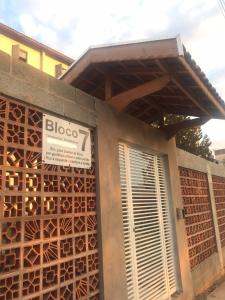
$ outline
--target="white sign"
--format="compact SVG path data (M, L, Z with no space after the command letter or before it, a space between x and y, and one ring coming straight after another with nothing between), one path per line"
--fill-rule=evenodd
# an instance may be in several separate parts
M49 115L43 114L43 142L42 159L44 163L63 166L68 166L87 169L91 167L91 150L90 129L68 121Z

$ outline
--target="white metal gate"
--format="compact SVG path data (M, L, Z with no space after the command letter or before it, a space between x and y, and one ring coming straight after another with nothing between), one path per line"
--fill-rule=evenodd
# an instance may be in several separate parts
M164 160L161 156L146 153L120 142L119 148L120 175L124 233L126 269L128 296L128 300L157 300L169 299L171 294L176 291L176 274L174 258L174 247L172 235L170 215L168 201L168 194Z

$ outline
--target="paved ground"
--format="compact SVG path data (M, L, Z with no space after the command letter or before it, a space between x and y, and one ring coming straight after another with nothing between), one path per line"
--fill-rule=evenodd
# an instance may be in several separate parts
M217 286L215 290L214 290L207 296L207 300L225 300L225 282L223 282L223 283Z

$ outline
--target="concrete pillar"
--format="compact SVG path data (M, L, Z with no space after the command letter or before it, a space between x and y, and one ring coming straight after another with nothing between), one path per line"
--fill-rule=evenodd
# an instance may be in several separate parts
M176 208L182 208L183 206L180 183L180 179L178 165L176 151L176 146L175 139L171 139L169 144L170 146L168 158L169 162L169 170L171 190L172 201L174 212L173 212L175 227L175 231L176 231L174 235L177 239L177 263L179 267L180 274L178 274L180 278L180 287L179 294L174 298L177 300L185 299L186 300L190 300L194 299L194 290L191 271L189 260L187 237L185 225L185 220L181 218L182 219L177 219Z
M18 45L13 45L12 48L12 58L18 60L20 56L20 46Z

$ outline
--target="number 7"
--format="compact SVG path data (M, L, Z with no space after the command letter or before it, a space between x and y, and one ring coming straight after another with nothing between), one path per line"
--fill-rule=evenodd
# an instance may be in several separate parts
M79 132L79 133L84 135L84 138L82 144L82 151L85 151L85 148L87 140L89 136L89 132L85 131L80 129Z

